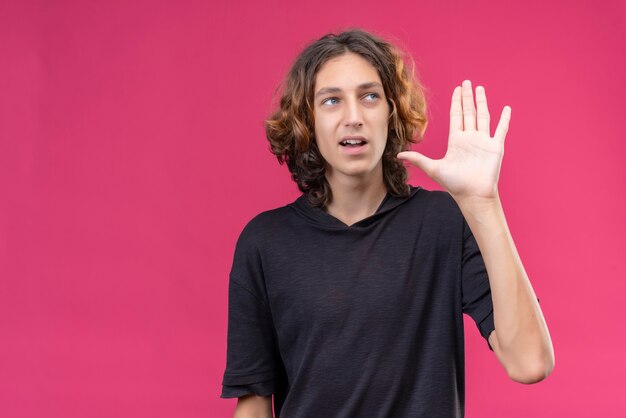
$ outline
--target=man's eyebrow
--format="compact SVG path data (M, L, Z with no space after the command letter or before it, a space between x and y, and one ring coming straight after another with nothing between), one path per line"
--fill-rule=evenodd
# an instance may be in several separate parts
M316 92L314 97L316 98L321 95L331 93L336 93L341 92L341 89L337 87L327 87L320 89L317 93ZM383 87L381 83L375 82L367 82L357 86L357 89L363 90L364 89L368 89L374 87L378 87L382 88Z

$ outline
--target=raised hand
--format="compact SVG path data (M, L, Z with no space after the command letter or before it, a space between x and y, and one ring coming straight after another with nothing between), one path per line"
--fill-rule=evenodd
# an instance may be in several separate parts
M484 88L480 85L476 89L476 107L475 107L470 80L465 80L462 85L455 88L452 97L450 113L450 126L448 148L443 159L433 160L415 151L404 151L397 154L397 158L407 160L424 171L427 175L443 187L458 201L466 198L493 199L498 198L497 186L504 150L504 143L511 115L511 108L505 105L493 138L489 135L490 117Z

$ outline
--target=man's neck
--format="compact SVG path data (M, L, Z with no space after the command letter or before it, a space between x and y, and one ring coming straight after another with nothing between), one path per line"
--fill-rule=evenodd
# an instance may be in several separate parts
M325 207L324 210L347 225L351 225L374 214L382 202L386 195L387 191L383 181L381 171L380 176L372 177L372 181L357 181L353 178L345 178L341 179L331 178L328 179L332 190L332 202Z

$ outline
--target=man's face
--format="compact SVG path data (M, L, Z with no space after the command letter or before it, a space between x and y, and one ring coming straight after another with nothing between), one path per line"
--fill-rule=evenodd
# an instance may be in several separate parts
M378 168L382 168L382 157L387 140L390 107L386 99L381 80L376 68L358 54L348 53L327 61L318 72L314 86L314 97L315 135L318 147L327 164L326 175L331 177L350 176L366 176ZM351 137L364 140L363 145L342 145L342 141Z

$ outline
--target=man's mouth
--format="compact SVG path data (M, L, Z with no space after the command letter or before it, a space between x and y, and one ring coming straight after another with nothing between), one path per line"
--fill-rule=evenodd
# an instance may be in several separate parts
M362 137L345 137L340 143L341 146L350 147L357 147L362 146L368 142Z

